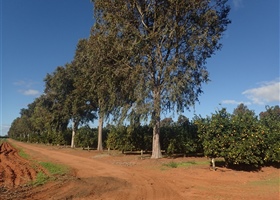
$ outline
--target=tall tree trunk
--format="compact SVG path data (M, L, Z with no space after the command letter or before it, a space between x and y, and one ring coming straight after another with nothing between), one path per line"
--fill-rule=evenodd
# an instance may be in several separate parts
M99 120L98 124L99 122L98 129L98 145L97 150L99 151L103 151L102 138L103 123L103 114L99 114Z
M162 157L161 149L160 144L160 115L161 111L160 104L160 92L156 89L154 92L154 105L153 120L153 143L152 152L152 156L151 158L157 159Z
M71 144L71 148L75 148L75 136L77 124L73 118L72 125L72 133Z

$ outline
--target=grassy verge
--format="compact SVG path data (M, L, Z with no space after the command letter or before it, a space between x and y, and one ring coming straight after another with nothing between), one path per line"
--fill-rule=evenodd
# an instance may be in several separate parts
M43 185L44 184L51 179L50 178L50 177L44 173L40 171L40 172L37 173L36 178L35 180L30 183L30 185L35 186Z
M56 176L62 176L68 173L69 173L69 168L66 166L58 164L56 164L49 162L39 162L40 167L41 166L48 171L49 175L46 174L40 171L37 175L36 178L36 180L31 183L31 184L35 186L42 185L49 181L50 180L54 180L58 177Z
M30 185L35 186L37 186L42 185L51 180L55 180L58 176L62 176L68 173L69 173L69 168L66 166L49 162L39 162L32 160L31 161L31 156L25 152L22 148L20 148L15 145L10 143L13 146L17 149L18 149L18 152L19 156L31 162L34 169L36 169L36 171L39 171L36 176L36 179L30 183ZM40 166L44 168L48 173L47 174L40 170L38 166ZM0 142L1 144L1 139Z
M18 153L20 157L21 157L28 160L30 159L30 157L26 152L25 153L23 149L19 148L16 148L20 151Z
M171 161L171 162L163 164L162 166L166 168L173 168L186 167L201 165L209 165L209 161L198 161L200 162L194 161L189 161L177 162Z
M59 175L64 175L68 173L69 172L69 168L66 166L58 164L56 164L49 162L40 162L39 164L47 170L52 176Z

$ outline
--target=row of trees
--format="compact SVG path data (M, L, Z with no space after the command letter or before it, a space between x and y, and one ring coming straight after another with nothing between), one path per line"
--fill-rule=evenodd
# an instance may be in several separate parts
M78 42L74 58L71 62L59 67L51 74L46 74L44 94L28 105L28 109L22 109L20 118L15 119L9 132L9 136L21 135L21 137L39 137L44 136L48 141L60 143L65 139L65 132L71 122L72 127L71 146L75 146L75 135L80 126L98 118L98 150L103 150L102 133L103 121L109 118L121 124L125 118L132 125L144 120L149 120L153 130L152 143L152 158L161 158L160 135L160 129L161 113L165 111L180 112L194 105L202 91L202 84L208 81L208 73L206 69L206 60L221 48L220 40L229 23L228 14L230 9L227 5L227 0L202 1L192 0L187 1L173 0L154 0L148 1L130 0L124 1L102 0L93 0L95 22L89 38L83 39Z
M260 113L259 117L255 115L254 111L250 110L244 105L240 104L232 114L228 113L224 107L206 118L195 116L191 121L183 115L179 116L176 123L170 118L166 118L161 121L160 133L161 132L160 144L166 155L181 154L187 155L192 154L196 155L201 154L214 159L218 157L224 159L227 166L242 165L247 165L259 167L268 163L280 163L280 110L279 106L267 107L266 111ZM151 151L152 149L153 130L152 125L147 125L133 124L128 126L120 125L108 125L104 128L102 137L103 145L109 149L124 151L138 150ZM23 141L56 144L64 144L69 145L71 142L71 126L59 134L55 133L51 134L48 132L37 134L28 129L25 125L33 122L27 120L23 117L15 121L9 133L11 137ZM90 128L88 125L80 127L75 136L75 143L77 147L87 147L96 148L98 145L98 128Z

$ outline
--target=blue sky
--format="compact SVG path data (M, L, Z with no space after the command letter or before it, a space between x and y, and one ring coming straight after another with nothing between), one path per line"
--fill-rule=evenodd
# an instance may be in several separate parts
M1 46L0 51L1 71L0 91L1 95L0 102L0 135L5 135L14 119L20 116L19 112L44 92L44 79L47 73L52 73L57 66L61 66L72 60L78 40L89 36L90 29L93 24L93 8L89 0L1 0ZM210 73L211 82L203 86L204 93L199 97L200 103L196 104L195 108L183 114L192 119L195 113L204 116L209 115L222 107L226 107L230 113L239 103L243 103L258 114L265 109L265 105L279 105L279 92L280 88L279 67L279 0L228 0L231 7L230 17L232 21L222 40L223 48L208 60L207 67ZM161 117L176 117L176 115L166 114Z

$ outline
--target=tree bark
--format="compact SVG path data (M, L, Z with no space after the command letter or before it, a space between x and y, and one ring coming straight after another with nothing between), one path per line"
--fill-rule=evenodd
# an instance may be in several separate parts
M99 151L103 151L103 147L102 142L103 144L102 137L103 122L103 115L101 114L99 114L99 119L98 124L99 122L98 129L98 145L97 150Z
M156 159L161 158L162 156L160 144L160 114L161 110L160 105L160 92L156 89L154 92L154 104L153 121L153 141L152 154L151 158Z
M75 148L75 139L76 127L76 123L74 119L72 122L72 133L71 144L71 148Z

